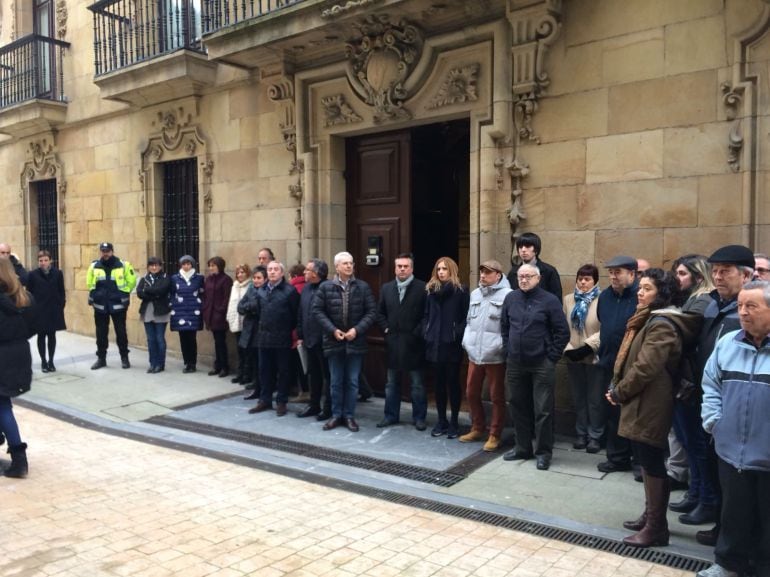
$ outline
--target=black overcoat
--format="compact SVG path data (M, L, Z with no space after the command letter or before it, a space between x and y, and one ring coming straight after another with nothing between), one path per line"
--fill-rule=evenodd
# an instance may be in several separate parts
M17 308L11 298L6 293L0 293L0 396L15 397L30 390L32 376L32 361L28 339L31 335L30 318L30 308L22 309Z
M403 301L399 301L399 294L396 280L384 284L381 289L377 313L377 322L385 334L385 339L387 354L387 365L388 369L405 370L418 370L424 362L424 341L422 333L422 325L426 299L425 282L415 278L406 289Z
M35 300L36 327L40 333L50 333L61 330L66 330L64 312L66 297L62 272L58 269L52 267L46 275L41 268L30 271L28 275L27 287Z
M439 291L428 293L425 302L424 327L424 335L426 343L426 359L432 363L446 362L460 363L463 357L461 344L466 323L470 297L468 290L464 287L456 287L448 282L443 285Z

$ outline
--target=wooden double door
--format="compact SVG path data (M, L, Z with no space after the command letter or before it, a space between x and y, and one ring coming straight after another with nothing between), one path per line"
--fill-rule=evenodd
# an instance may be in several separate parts
M428 281L437 258L449 256L467 270L469 179L469 121L461 120L398 131L348 139L346 143L347 221L347 245L356 262L356 276L369 284L378 300L380 287L394 278L394 261L398 254L408 252L415 256L415 277ZM367 380L376 392L384 392L386 366L383 335L378 327L368 333L369 349L364 369Z

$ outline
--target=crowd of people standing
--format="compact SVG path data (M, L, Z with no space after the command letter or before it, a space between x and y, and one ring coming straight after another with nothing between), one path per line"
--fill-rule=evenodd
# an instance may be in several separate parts
M480 264L478 286L471 291L460 280L457 262L447 256L438 259L427 282L414 278L414 256L403 252L394 259L394 279L381 287L378 303L369 284L356 277L353 255L343 251L334 256L332 279L327 262L315 257L290 274L268 247L260 250L256 267L238 264L232 279L221 256L209 258L205 277L196 271L193 256L179 258L179 271L169 276L158 257L149 257L145 274L138 278L131 264L116 257L110 242L100 244L101 257L90 265L86 279L96 327L97 359L91 369L105 368L109 325L112 320L123 369L130 368L125 323L131 292L136 288L149 349L149 374L165 371L167 326L178 334L186 373L197 372L197 332L211 331L216 355L210 376L230 375L227 332L237 335L238 365L232 380L253 388L251 414L274 410L278 417L288 414L289 390L299 374L306 375L310 401L296 416L318 418L327 432L340 426L357 433L356 409L369 330L377 324L385 336L387 371L384 415L377 427L391 427L401 421L402 376L409 375L412 425L419 431L427 430L427 403L423 371L427 367L433 376L437 420L430 433L467 443L484 441L483 451L496 451L500 448L509 402L515 435L514 447L502 455L506 461L536 459L537 470L549 470L553 456L555 369L560 360L566 364L576 414L574 449L596 454L605 446L607 459L596 466L603 473L631 470L644 486L645 506L639 517L623 524L634 533L623 541L638 548L669 544L667 510L678 511L681 524L714 526L696 534L699 542L715 546L716 564L698 574L702 577L731 577L745 574L770 575L770 386L770 260L740 245L727 245L707 257L689 253L675 260L670 271L649 267L645 260L621 255L604 262L610 286L600 289L598 267L588 262L577 269L574 289L564 297L559 272L540 258L541 240L529 232L516 238L519 261L507 274L494 258ZM64 329L65 285L47 250L38 254L38 269L28 273L4 244L0 247L0 356L15 359L0 367L0 424L13 459L6 476L27 475L26 449L13 416L11 398L30 389L31 365L26 339L36 332L42 372L55 371L56 331ZM464 388L471 414L471 430L461 435L458 420ZM669 503L670 491L686 479L687 491L679 502ZM489 427L481 397L486 382L492 407ZM467 382L459 383L464 352L468 360Z

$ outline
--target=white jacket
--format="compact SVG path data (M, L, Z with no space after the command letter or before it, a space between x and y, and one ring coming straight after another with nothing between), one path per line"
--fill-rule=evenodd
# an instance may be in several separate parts
M510 284L504 274L497 284L486 287L479 287L471 293L467 321L462 343L470 361L477 365L492 364L501 364L505 362L506 357L501 334L501 320L503 305L506 295L512 291Z
M241 283L234 281L231 291L226 316L230 331L234 333L241 333L243 326L243 315L238 314L238 304L252 283L250 278Z

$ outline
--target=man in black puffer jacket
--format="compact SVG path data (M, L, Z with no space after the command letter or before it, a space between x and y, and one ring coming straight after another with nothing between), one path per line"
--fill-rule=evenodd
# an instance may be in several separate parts
M376 316L376 303L369 285L353 276L354 264L352 254L342 251L333 257L337 274L333 279L321 284L312 304L312 313L322 326L324 354L328 360L331 380L332 418L323 426L324 430L330 430L345 424L350 431L357 432L359 427L355 420L355 411L358 392L358 380L367 347L365 334L373 324Z
M261 389L259 400L256 406L250 409L248 413L257 413L272 409L273 392L277 387L276 404L276 416L286 415L290 377L290 354L292 342L292 332L296 326L300 296L294 287L284 280L285 267L281 262L273 261L267 265L267 282L257 290L256 310L251 312L257 319L257 341Z

